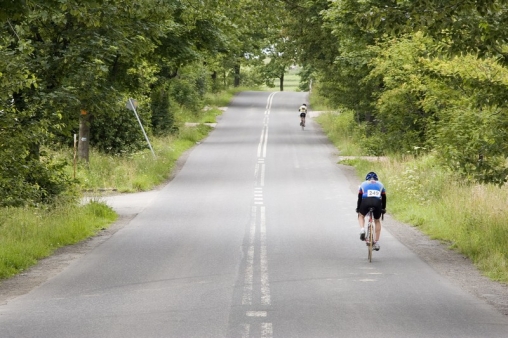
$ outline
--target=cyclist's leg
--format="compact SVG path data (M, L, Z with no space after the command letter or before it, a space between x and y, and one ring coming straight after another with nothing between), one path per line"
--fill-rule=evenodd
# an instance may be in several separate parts
M360 227L360 229L363 229L365 226L365 216L360 213L358 213L358 219Z
M381 200L378 200L374 209L374 213L375 231L375 240L376 242L379 241L380 237L381 229L382 227L380 217L381 219Z
M364 229L365 225L365 217L367 216L370 207L368 199L363 199L361 202L361 203L358 210L358 218L359 224L361 229Z
M360 227L360 239L361 241L365 241L366 239L365 222L365 217L363 214L359 213L358 214L358 220Z
M375 240L376 242L379 241L381 230L382 227L380 219L375 219Z
M368 214L369 210L369 204L367 200L363 199L359 207L358 220L360 228L360 240L364 241L365 239L365 216Z

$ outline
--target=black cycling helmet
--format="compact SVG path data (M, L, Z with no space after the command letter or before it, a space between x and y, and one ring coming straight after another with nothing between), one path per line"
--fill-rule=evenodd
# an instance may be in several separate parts
M305 106L306 106L306 103L301 104Z
M366 176L365 180L368 181L373 180L378 181L378 177L376 173L374 172L369 172Z

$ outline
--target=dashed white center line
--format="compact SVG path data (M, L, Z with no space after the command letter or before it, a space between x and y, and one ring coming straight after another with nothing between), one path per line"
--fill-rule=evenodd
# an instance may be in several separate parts
M258 146L257 157L260 157L261 155L261 151L264 143L265 129L264 127L261 134L259 145L258 143Z
M262 323L261 326L261 337L264 338L272 338L273 336L273 330L272 323Z
M242 324L241 337L242 338L249 338L250 332L250 324Z
M251 317L265 317L267 316L267 312L265 311L248 311L247 313L246 311L246 316Z
M260 211L259 216L259 237L260 241L259 246L259 264L261 305L271 305L271 300L268 270L267 245L266 222L266 212L264 204L263 189L265 182L265 160L267 152L268 128L269 116L273 98L277 92L273 92L268 98L261 134L257 150L257 163L255 164L254 175L255 179L254 200L251 212L251 216L249 234L249 243L247 251L242 302L243 305L253 305L253 295L256 295L253 290L255 273L257 273L254 262L256 251L255 246L256 232L258 220L258 210ZM260 324L256 323L261 326L260 333L260 338L269 338L273 337L273 323L265 322ZM267 318L267 311L247 311L245 315L251 318ZM248 338L251 334L252 324L244 323L240 329L242 338Z
M263 158L266 158L267 143L268 135L268 126L266 126L265 136L264 139L263 154Z
M252 303L253 284L254 270L254 242L256 226L257 211L257 207L253 206L251 212L251 220L249 232L249 248L248 248L246 265L244 283L244 291L242 301L242 305L251 305Z
M265 206L261 206L260 229L260 238L261 246L260 250L261 280L261 303L264 305L270 305L271 301L268 274L268 265L266 239L266 227Z

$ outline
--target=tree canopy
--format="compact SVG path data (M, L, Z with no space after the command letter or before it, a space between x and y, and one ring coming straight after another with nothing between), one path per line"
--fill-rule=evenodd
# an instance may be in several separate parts
M321 93L333 105L340 109L352 110L365 135L361 137L373 154L388 153L397 154L424 150L435 153L445 166L467 180L503 184L508 180L507 148L508 96L506 82L508 59L508 5L505 1L441 0L412 1L406 0L365 0L305 1L284 1L293 21L289 36L297 47L298 61L313 71L309 75L316 79Z
M140 104L139 113L149 133L162 134L178 131L177 110L198 110L206 93L244 84L272 83L277 78L283 91L283 74L293 62L302 65L302 88L307 89L312 81L332 106L353 111L367 149L377 154L408 152L418 149L436 153L443 164L469 180L501 184L507 181L508 71L508 4L500 0L430 0L420 1L398 0L241 0L237 1L215 0L0 0L0 184L1 206L44 202L64 193L72 181L63 175L62 165L48 156L45 150L52 146L68 147L73 133L91 130L88 141L104 153L125 154L145 147L141 133L124 105L128 98L136 98Z

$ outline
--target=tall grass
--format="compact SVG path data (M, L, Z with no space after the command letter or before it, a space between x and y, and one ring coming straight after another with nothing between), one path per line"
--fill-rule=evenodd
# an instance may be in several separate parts
M328 103L328 99L320 95L318 86L313 86L309 100L310 102L310 107L311 107L313 111L321 111L334 112L338 111L338 110Z
M210 127L203 125L195 127L181 127L178 136L172 136L153 138L151 142L156 156L155 159L149 149L127 156L114 156L102 154L93 150L91 151L89 165L79 165L76 176L83 191L113 190L120 192L135 192L148 190L162 183L168 179L177 159L186 151L209 133Z
M93 235L116 219L116 214L108 207L102 204L93 202L85 206L68 205L49 209L21 208L2 208L0 214L0 279L9 277L22 271L35 264L38 260L51 254L57 248L74 243Z
M345 110L340 113L332 112L321 115L318 120L331 141L336 145L342 155L351 155L359 157L342 161L345 164L355 167L360 181L368 171L376 171L387 189L387 211L397 219L415 226L434 239L440 240L471 259L476 266L488 277L497 281L508 283L508 209L506 205L508 198L508 186L475 185L462 181L438 162L433 154L419 155L396 155L380 161L371 161L361 157L361 137L357 136L358 127L351 112ZM314 91L311 95L311 102L320 96Z
M353 140L357 137L357 127L352 117L353 112L345 110L341 112L335 111L336 112L331 111L324 113L317 117L316 120L323 128L325 133L339 150L341 155L345 156L352 155L357 155L362 153L361 147L356 143L350 141ZM313 110L317 110L313 107L312 105Z

